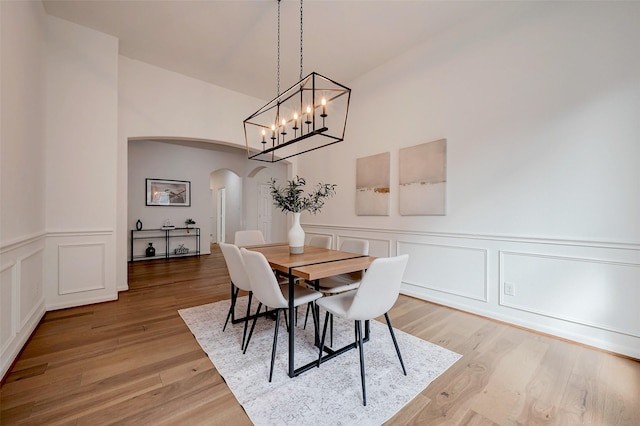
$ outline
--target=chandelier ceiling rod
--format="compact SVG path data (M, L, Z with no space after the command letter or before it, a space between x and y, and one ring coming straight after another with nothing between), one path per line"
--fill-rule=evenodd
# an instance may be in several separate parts
M276 0L278 1L277 16L277 97L281 96L280 95L280 19L281 15L280 10L281 0Z
M303 0L301 0L300 3L300 68L299 81L302 81L303 77Z
M281 93L280 80L280 70L281 48L280 40L281 30L281 0L277 0L277 92L276 97L249 117L243 121L248 158L266 162L275 162L343 141L345 132L351 89L317 73L313 72L305 77L303 75L303 36L304 32L303 21L303 0L300 0L300 77L299 82ZM258 150L256 145L261 146Z

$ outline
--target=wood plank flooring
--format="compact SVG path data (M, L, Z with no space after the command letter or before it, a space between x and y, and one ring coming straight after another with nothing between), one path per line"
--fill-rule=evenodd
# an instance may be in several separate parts
M219 249L214 245L211 255L134 263L129 266L130 290L120 294L117 301L50 312L46 314L3 383L0 392L0 425L6 425L223 425L245 425L251 422L177 313L179 309L229 298L229 278ZM401 295L390 315L395 327L462 354L463 358L441 376L389 421L392 425L640 425L640 363Z

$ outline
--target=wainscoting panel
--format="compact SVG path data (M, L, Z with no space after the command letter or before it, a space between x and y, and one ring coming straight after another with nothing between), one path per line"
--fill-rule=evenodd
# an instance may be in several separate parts
M351 226L311 225L303 224L306 232L328 233L346 238L362 238L370 241L370 253L375 256L391 256L408 253L410 258L400 291L404 294L501 321L640 359L640 251L640 244L493 235L433 232L417 230L379 229Z
M76 293L105 289L105 245L102 243L95 243L91 244L74 244L60 245L58 248L58 260L59 264L58 269L59 279L58 294L62 295Z
M17 281L16 280L16 265L14 261L0 268L0 353L4 353L11 341L15 336L17 327L16 326L17 321L15 317L15 311L12 307L15 305Z
M640 265L594 259L543 255L527 253L500 251L501 275L501 304L510 307L538 314L636 337L640 337L640 310L637 305L640 300Z
M482 249L402 241L398 241L397 254L409 254L409 262L404 277L404 282L412 285L481 301L487 301L488 294L487 287L487 251Z
M0 266L0 377L4 376L37 325L45 312L43 281L43 271L45 238L44 234L33 234L14 241L3 243L0 247L0 258L3 262Z
M378 239L368 238L369 242L369 253L371 256L382 257L387 257L391 256L392 244L391 240Z
M22 256L18 259L17 278L20 290L18 294L19 300L19 328L22 329L30 320L34 315L36 310L38 309L43 297L42 283L43 279L43 256L44 248L39 248Z
M47 309L51 310L102 302L117 299L115 253L113 230L80 231L69 231L51 232L47 239L46 258L45 295Z

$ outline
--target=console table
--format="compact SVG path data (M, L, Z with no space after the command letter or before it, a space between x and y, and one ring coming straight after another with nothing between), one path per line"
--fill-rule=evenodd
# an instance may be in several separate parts
M156 229L130 230L130 261L177 257L190 256L200 256L200 228L172 228L168 229ZM155 256L146 256L146 250L151 242L155 250Z

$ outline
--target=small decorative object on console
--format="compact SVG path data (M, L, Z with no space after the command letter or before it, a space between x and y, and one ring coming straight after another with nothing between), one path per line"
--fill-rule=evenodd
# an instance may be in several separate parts
M176 255L183 254L188 254L189 252L189 248L184 247L184 244L180 244L174 251Z

